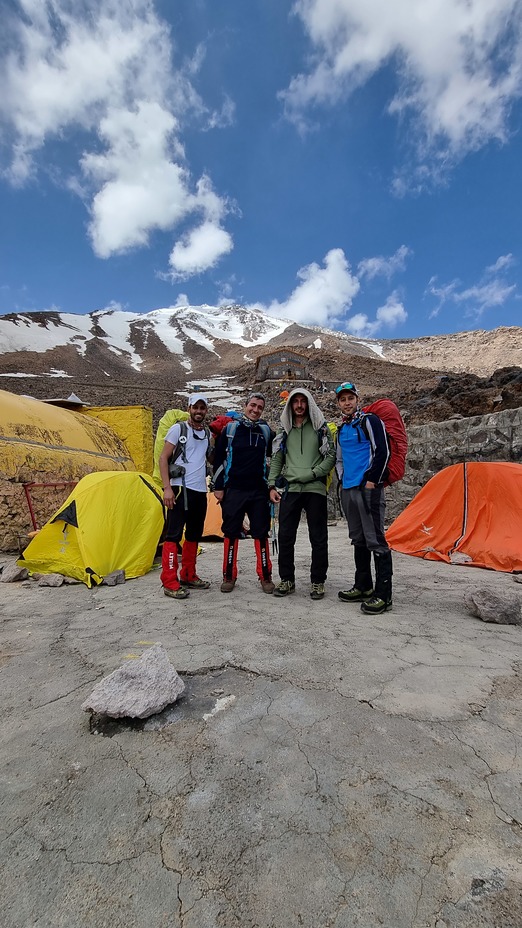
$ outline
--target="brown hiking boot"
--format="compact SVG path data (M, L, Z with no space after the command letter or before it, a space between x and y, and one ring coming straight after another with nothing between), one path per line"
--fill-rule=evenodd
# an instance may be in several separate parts
M197 577L193 578L195 579L189 580L180 579L180 583L182 587L189 589L201 590L205 590L209 589L211 585L209 581L205 581Z
M225 578L222 583L220 588L222 592L226 593L230 592L234 589L236 581L235 579L229 580Z
M271 579L260 579L260 584L263 591L268 594L273 594L275 587L275 585Z
M165 595L171 598L182 600L188 598L190 592L182 587L175 590L164 587L163 590Z

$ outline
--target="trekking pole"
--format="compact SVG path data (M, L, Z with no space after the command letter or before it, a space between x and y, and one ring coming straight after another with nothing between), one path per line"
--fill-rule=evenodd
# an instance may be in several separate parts
M278 552L278 535L276 518L275 511L275 505L272 501L271 506L271 526L272 548L272 552L275 556Z

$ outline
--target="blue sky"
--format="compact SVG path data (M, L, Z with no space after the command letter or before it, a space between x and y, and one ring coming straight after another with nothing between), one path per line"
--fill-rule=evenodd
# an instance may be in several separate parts
M521 323L522 291L522 5L520 0L190 0L4 0L2 14L0 128L0 313L51 310L84 313L112 306L137 313L183 304L238 302L282 317L369 337L412 337Z

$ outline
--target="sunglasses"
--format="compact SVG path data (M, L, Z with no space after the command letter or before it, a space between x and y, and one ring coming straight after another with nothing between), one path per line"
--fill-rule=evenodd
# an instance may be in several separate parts
M358 393L354 384L350 382L346 382L335 388L336 395L340 394L342 391L347 390L353 392L356 394Z

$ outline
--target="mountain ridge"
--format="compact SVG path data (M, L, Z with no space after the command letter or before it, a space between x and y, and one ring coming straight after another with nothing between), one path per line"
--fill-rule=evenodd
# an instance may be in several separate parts
M522 363L522 327L504 327L413 339L364 339L318 326L305 326L235 304L215 307L204 305L155 309L146 314L129 313L112 307L82 315L57 312L11 313L0 317L0 388L49 400L57 393L56 380L62 380L62 396L74 392L90 404L144 403L153 407L156 419L167 405L183 405L194 386L203 386L216 407L241 402L241 395L254 384L256 358L276 349L294 350L306 357L310 379L317 385L352 379L367 398L390 394L413 419L442 418L452 414L474 415L484 406L486 411L520 404L516 374ZM262 384L275 405L278 401L278 384ZM512 372L501 376L494 374L500 369Z

